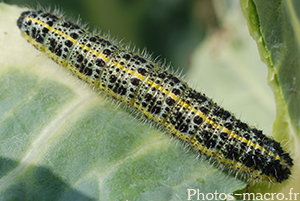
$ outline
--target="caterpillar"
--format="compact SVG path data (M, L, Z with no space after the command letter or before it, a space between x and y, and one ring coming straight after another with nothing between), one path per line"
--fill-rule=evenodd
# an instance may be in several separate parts
M169 134L186 143L201 155L234 172L240 173L244 179L255 181L269 181L273 183L281 182L289 178L293 164L293 160L288 153L283 151L280 143L264 135L262 131L239 120L233 114L219 106L204 94L196 91L184 81L161 67L149 59L114 44L104 37L90 32L73 23L53 14L40 10L36 11L31 10L23 12L17 21L17 25L21 31L22 36L35 47L48 55L57 63L69 69L75 76L106 92L111 96L127 104L166 129Z

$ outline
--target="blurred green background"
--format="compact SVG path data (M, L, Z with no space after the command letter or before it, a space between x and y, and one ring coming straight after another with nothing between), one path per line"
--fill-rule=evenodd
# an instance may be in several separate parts
M62 10L66 16L76 21L80 15L81 23L88 23L89 30L92 31L96 28L103 33L109 33L109 35L123 41L125 45L131 43L131 47L135 47L141 50L146 46L148 52L153 54L153 58L158 57L171 63L174 69L181 68L187 68L189 61L189 57L196 47L204 38L207 32L218 28L218 22L214 8L213 1L209 0L139 0L74 0L70 1L54 0L38 0L39 4L44 8L51 8L51 10L58 8ZM37 8L38 4L36 0L4 0L5 3L21 5ZM231 1L225 1L221 3L223 7L229 6Z

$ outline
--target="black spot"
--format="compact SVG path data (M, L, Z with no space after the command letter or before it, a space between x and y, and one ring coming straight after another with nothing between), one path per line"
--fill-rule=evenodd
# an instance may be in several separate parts
M222 119L225 120L227 120L230 116L231 118L231 114L227 111L224 110L222 115Z
M215 107L213 114L216 116L221 117L223 114L224 110L222 108L218 107L216 109Z
M73 44L73 42L69 40L67 40L66 39L65 44L67 47L71 47Z
M175 100L173 98L169 97L167 97L165 101L167 104L167 105L172 106L175 104Z
M97 38L97 37L94 36L89 39L91 42L96 42Z
M206 143L206 147L209 148L207 149L214 148L216 144L216 141L212 139L210 140Z
M50 27L53 26L53 21L47 21L46 24L50 26Z
M247 145L247 143L246 142L242 142L240 145L241 149L245 149Z
M58 19L58 17L52 14L49 14L49 16L53 21L57 21Z
M42 43L43 43L44 39L42 36L38 35L37 35L35 39L37 41L35 42Z
M147 103L143 102L142 101L142 105L141 103L142 107L144 107L144 109L147 105Z
M84 63L83 65L82 63L81 66L79 68L79 72L82 73L83 73L83 71L85 67Z
M220 134L220 138L223 140L227 140L228 138L228 133L224 132L221 132Z
M114 75L112 75L109 79L110 84L111 83L114 83L116 81L117 77Z
M122 56L124 57L123 58L127 60L129 60L131 58L130 54L126 54Z
M161 108L156 106L154 106L151 111L152 114L159 114L161 110Z
M73 24L71 23L66 21L66 22L63 23L62 26L67 28L71 26Z
M187 133L190 135L194 135L195 132L191 130Z
M43 27L42 32L46 34L49 32L49 29L45 27Z
M165 78L167 73L165 71L161 73L157 76L161 79L164 79Z
M223 147L224 143L225 142L219 141L218 145L220 148Z
M227 130L232 130L233 126L232 128L232 124L227 122L227 123L224 124L225 128L229 129Z
M32 26L31 33L32 38L35 38L36 34L36 29L37 28L33 27Z
M24 32L29 36L30 34L30 33L28 29Z
M152 99L152 95L148 93L145 95L145 101L147 101L147 102L151 100Z
M60 56L61 56L62 52L62 50L60 49L56 49L55 51L55 55Z
M200 143L204 142L202 141L204 140L196 135L198 142Z
M254 153L257 155L260 155L261 151L260 149L255 149Z
M180 95L180 90L175 88L173 90L172 88L172 93L176 95Z
M81 63L82 62L84 58L82 54L79 54L77 58L77 62Z
M203 118L198 115L196 115L193 119L193 121L194 123L199 125L200 124L203 122Z
M256 128L252 128L251 130L254 134L258 135L258 131L259 132Z
M56 40L53 38L51 38L50 40L50 44L49 49L52 53L54 51L55 47L57 44Z
M75 29L80 29L80 27L78 25L74 24L72 24L70 28L70 29L74 30Z
M247 140L251 139L250 138L250 135L247 133L246 133L242 136Z
M179 83L180 81L177 77L173 77L172 80L175 84Z
M158 84L160 83L160 80L156 80L155 83Z
M133 94L129 94L129 98L133 99L135 96Z
M24 18L31 12L28 11L26 11L22 13L17 22L17 25L20 29L22 27Z
M107 56L107 57L110 56L111 52L112 54L111 50L107 49L104 49L103 52L103 54Z
M204 130L201 135L202 139L204 139L204 142L207 142L210 138L211 137L211 133L207 132L209 131Z
M45 18L51 15L49 14L51 13L41 13L41 17ZM48 17L48 19L49 19L49 18Z
M92 75L93 70L90 68L85 68L84 71L84 75L90 76L91 75Z
M179 127L179 131L185 133L188 131L188 125L184 124L183 124Z
M265 138L265 137L260 129L259 131L255 130L257 131L256 136L257 134L258 138Z
M120 86L120 88L118 90L118 94L121 95L125 95L127 91L127 89L122 86Z
M239 156L238 151L238 149L234 148L232 152L228 155L228 159L235 160L237 160Z
M100 67L104 67L105 65L105 63L103 59L99 58L97 60L96 58L95 64Z
M71 37L74 39L78 39L79 37L80 36L76 33L71 33L70 36Z
M138 68L137 70L139 74L142 74L140 75L145 76L147 71L146 70L142 68Z
M206 107L200 107L200 111L204 114L207 115L209 111Z
M234 147L232 146L234 145L229 144L226 148L224 155L226 158L230 157L230 153L231 153Z
M204 96L202 95L197 99L200 100L201 104L202 103L208 100L207 99L205 96Z
M176 120L178 120L182 117L182 113L181 112L177 112L174 116Z
M146 60L144 58L140 57L137 59L142 63L146 63Z
M195 97L196 91L192 90L189 90L188 98L194 99Z
M132 85L137 86L139 85L140 81L140 79L136 78L131 78L130 81Z
M246 155L249 157L247 158L246 159L244 163L245 166L248 167L253 167L256 163L256 158L253 154L252 156Z
M237 120L237 122L236 126L241 129L244 130L248 129L248 125L247 124L242 122L239 120Z

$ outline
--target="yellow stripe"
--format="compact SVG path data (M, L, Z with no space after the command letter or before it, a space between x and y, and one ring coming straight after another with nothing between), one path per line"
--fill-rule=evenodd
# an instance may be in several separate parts
M174 101L178 101L179 98L174 94L171 92L167 95L170 96L174 99L176 100ZM181 100L180 102L182 102Z

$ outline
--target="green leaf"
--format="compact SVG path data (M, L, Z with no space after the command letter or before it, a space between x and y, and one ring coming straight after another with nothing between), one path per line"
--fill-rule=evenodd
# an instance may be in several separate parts
M299 102L300 98L300 23L300 6L297 0L285 1L280 0L268 1L251 0L247 1L240 0L243 13L248 25L249 31L251 35L257 44L261 59L268 65L268 81L274 93L276 103L277 113L273 128L274 137L278 140L285 142L287 150L292 151L292 155L295 160L294 162L295 166L292 171L292 175L294 179L285 189L278 189L287 194L290 188L294 188L298 192L300 191L299 170L299 156L300 150L299 146L300 124L300 106Z

